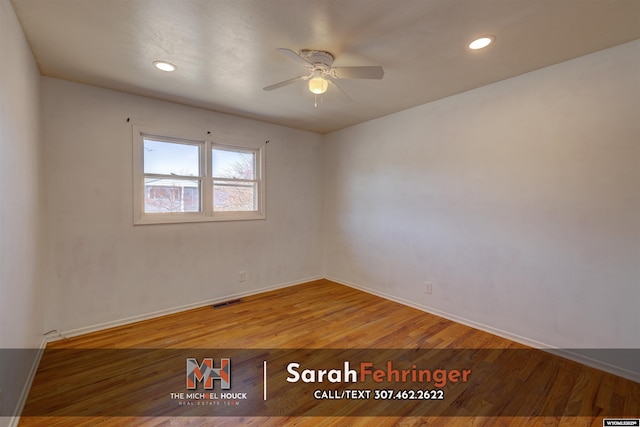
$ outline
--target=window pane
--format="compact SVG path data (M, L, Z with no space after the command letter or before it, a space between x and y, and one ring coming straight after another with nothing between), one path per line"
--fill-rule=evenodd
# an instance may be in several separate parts
M201 204L200 199L200 180L179 180L163 179L145 178L145 212L150 213L157 212L199 212Z
M241 183L230 181L215 181L213 190L214 194L214 211L222 212L223 211L257 211L257 183Z
M186 176L200 176L199 145L174 143L154 140L150 139L144 139L144 173L149 174L179 175Z
M218 178L241 179L247 179L251 180L256 179L256 169L255 171L256 156L255 152L228 149L212 148L212 161L213 177Z

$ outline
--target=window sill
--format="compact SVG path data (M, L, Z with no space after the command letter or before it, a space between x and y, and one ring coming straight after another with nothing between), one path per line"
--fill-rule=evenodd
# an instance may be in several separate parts
M172 214L148 214L143 217L134 220L134 225L174 224L187 223L219 222L236 221L262 220L266 219L266 215L257 212L243 213L233 212L235 213L221 213L211 216L200 214L198 213L194 214L182 213L178 215Z

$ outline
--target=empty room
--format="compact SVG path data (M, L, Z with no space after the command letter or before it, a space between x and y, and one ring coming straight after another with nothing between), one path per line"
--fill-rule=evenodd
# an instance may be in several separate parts
M288 425L579 426L640 425L640 1L629 0L0 0L0 426L131 426Z

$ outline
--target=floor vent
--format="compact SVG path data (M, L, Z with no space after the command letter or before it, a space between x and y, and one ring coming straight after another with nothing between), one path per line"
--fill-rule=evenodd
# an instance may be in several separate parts
M239 299L233 299L235 300L231 300L214 304L211 307L215 309L216 308L220 308L240 303L243 300Z

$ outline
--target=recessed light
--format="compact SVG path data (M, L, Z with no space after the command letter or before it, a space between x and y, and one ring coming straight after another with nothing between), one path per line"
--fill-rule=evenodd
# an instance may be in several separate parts
M177 67L175 65L165 61L154 61L153 64L156 68L163 71L170 72L175 71Z
M495 39L493 36L485 36L475 40L470 43L469 43L468 47L473 50L476 50L484 48L491 44Z

